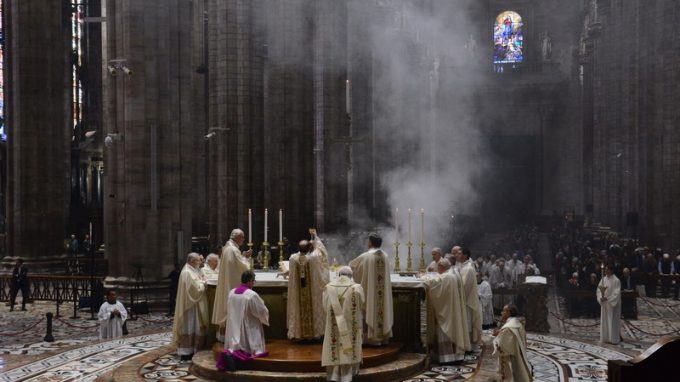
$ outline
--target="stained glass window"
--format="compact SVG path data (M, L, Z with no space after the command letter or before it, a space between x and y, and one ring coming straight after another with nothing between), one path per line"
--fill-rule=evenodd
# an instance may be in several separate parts
M524 61L523 28L524 24L520 15L513 11L504 11L497 16L494 27L494 64L509 64L520 63Z
M5 115L4 110L4 51L5 43L4 24L3 20L4 16L3 11L3 2L4 1L0 0L0 139L6 141L7 139L4 116Z
M79 133L79 130L83 117L82 109L83 105L83 89L82 85L81 72L83 57L83 49L82 45L83 29L84 24L83 21L85 6L83 2L73 1L71 9L72 43L72 52L71 56L72 70L72 112L74 135Z

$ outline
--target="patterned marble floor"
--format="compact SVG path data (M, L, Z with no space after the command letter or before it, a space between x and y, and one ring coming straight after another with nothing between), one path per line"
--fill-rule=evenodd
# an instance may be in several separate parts
M140 319L129 324L131 335L119 340L99 342L92 321L87 320L88 315L83 312L79 320L62 319L75 328L57 320L54 325L55 343L42 342L45 331L45 322L30 328L47 311L52 310L52 305L38 303L29 307L29 312L1 312L0 317L0 381L91 381L135 357L168 344L170 340L170 322L160 314L145 317L146 321ZM551 335L528 334L529 361L534 369L536 382L606 381L606 359L626 359L644 350L662 335L680 328L680 303L674 300L658 299L639 299L639 320L622 322L623 341L619 346L597 345L598 331L596 319L558 319L551 317ZM171 353L165 354L159 353L158 358L139 367L139 376L147 382L164 381L185 381L202 382L188 373L189 363L180 361L176 354ZM476 359L472 355L463 365L454 367L441 367L433 366L431 370L408 381L429 381L462 380L475 373ZM564 310L563 303L558 296L551 294L551 309L559 318ZM16 336L8 336L29 328L26 332Z

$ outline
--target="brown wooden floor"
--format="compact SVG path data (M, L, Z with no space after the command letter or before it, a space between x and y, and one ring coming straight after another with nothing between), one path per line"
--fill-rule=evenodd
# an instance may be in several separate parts
M269 353L269 356L256 359L248 364L248 368L252 370L291 372L308 372L323 371L324 369L321 365L322 343L304 344L286 340L269 340L266 344L266 348ZM398 343L393 343L382 347L363 347L363 359L362 368L376 367L396 360L401 349L402 345ZM223 347L223 343L217 342L213 347L213 351L217 354L221 353Z

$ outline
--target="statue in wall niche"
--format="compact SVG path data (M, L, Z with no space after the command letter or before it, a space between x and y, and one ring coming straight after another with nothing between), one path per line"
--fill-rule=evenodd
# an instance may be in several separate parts
M544 61L550 61L552 57L552 43L550 34L547 31L540 34L541 46L542 57Z

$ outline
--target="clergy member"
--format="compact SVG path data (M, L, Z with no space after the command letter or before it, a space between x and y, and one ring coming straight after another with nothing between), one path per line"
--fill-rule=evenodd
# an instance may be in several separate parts
M228 298L228 318L226 323L225 342L225 350L232 352L239 351L245 354L247 358L254 358L267 355L265 347L265 339L264 335L263 324L269 326L269 312L262 299L256 292L252 290L255 282L255 273L247 269L242 275L240 279L241 283L238 287L230 291Z
M205 266L201 269L206 280L218 280L219 272L219 256L214 253L210 253L206 258L206 262Z
M482 311L482 327L487 328L493 326L494 322L493 307L493 298L492 289L490 285L487 281L482 278L482 273L478 272L477 275L478 290L478 294Z
M364 338L365 343L379 346L387 343L392 335L393 315L393 308L389 261L386 253L381 250L382 238L373 232L368 238L368 251L353 259L349 264L353 271L354 278L362 285L366 298L366 311L365 315L366 331Z
M473 345L473 350L479 349L478 345L481 339L482 329L481 317L482 313L477 288L476 271L473 263L470 257L470 249L464 248L457 252L457 261L456 268L460 273L463 281L464 293L466 304L466 315L470 340Z
M437 358L439 365L464 360L466 351L471 349L466 320L465 303L463 295L462 281L458 272L448 272L451 267L450 261L442 257L437 264L438 275L423 275L422 279L428 290L427 296L429 301L428 305L434 312L433 316L436 322Z
M200 269L201 259L200 255L196 253L189 253L187 261L180 274L173 326L173 341L182 360L189 360L195 352L203 348L205 344L206 334L209 325L208 306L205 283Z
M224 333L225 323L227 316L227 299L230 291L238 286L240 281L241 276L250 266L248 259L252 254L252 249L242 253L239 248L243 245L245 238L243 231L237 228L231 232L230 239L223 248L220 261L218 280L215 296L212 319L212 323L219 326L217 337L218 341L224 341Z
M597 288L597 299L601 306L601 320L600 341L615 344L620 343L620 330L621 300L620 281L613 273L612 265L607 265L605 268L605 277L602 278Z
M493 340L494 348L494 354L498 354L499 358L501 378L502 381L521 382L531 382L533 379L531 372L531 368L527 358L526 339L526 333L524 327L517 317L518 313L516 305L508 304L503 308L502 312L501 321L505 322L501 329L494 332L495 339Z
M325 333L322 354L322 366L326 367L328 381L337 381L346 382L351 381L353 377L359 373L359 368L362 361L362 335L364 295L362 286L352 281L353 273L350 267L342 267L338 273L338 278L326 285L323 292L323 306L326 311L326 320Z
M120 338L123 334L123 325L127 319L127 312L123 304L117 300L116 291L114 290L108 290L106 297L106 301L101 305L98 315L98 319L100 324L100 339Z
M310 228L311 241L303 240L299 242L299 252L292 255L289 260L288 294L287 305L287 317L288 339L304 340L319 339L324 335L326 318L322 301L324 287L329 283L329 270L327 264L325 247L316 234L316 230Z
M439 260L443 258L443 251L439 248L436 247L432 249L431 253L433 261L429 264L427 268L427 272L432 273L438 272L438 264Z

